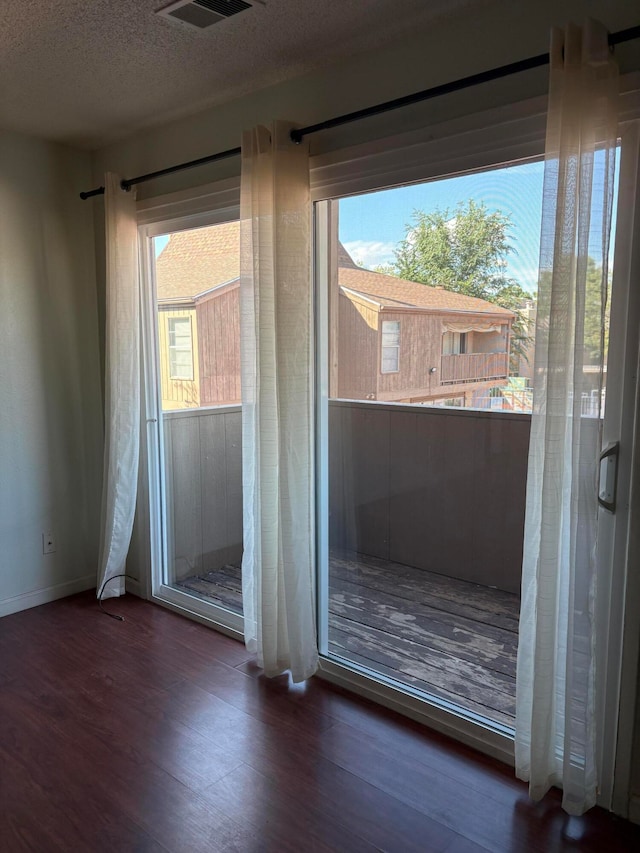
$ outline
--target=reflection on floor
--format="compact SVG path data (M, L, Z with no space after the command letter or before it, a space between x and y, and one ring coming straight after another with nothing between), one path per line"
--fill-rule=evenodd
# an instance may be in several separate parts
M360 554L334 554L330 562L329 648L332 653L422 691L450 701L495 722L513 726L515 714L515 676L518 633L519 597L513 594ZM176 585L237 613L242 612L240 567L226 566L219 570L182 580Z

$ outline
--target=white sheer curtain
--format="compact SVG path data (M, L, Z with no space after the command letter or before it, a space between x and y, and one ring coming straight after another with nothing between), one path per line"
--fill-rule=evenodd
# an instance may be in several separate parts
M106 302L105 367L105 439L100 552L99 559L97 593L106 598L121 595L125 587L123 578L109 582L110 578L123 573L132 531L136 500L139 453L140 413L140 349L138 240L135 193L121 190L119 176L109 173L105 177Z
M596 628L595 624L597 499L597 463L600 446L600 418L581 417L582 397L602 375L604 327L617 129L617 71L608 49L606 30L591 21L583 28L572 26L552 32L551 61L536 336L534 394L528 476L516 700L516 773L529 783L531 797L539 800L553 784L563 787L563 807L571 814L580 814L595 803L597 787L595 669ZM601 341L594 351L593 336Z
M318 661L315 624L314 563L312 364L312 309L310 239L311 213L307 146L292 144L289 135L291 126L279 121L269 129L261 126L243 134L241 192L241 340L243 431L244 555L242 565L244 618L246 647L257 654L258 662L268 677L290 670L294 681L303 681L315 672Z

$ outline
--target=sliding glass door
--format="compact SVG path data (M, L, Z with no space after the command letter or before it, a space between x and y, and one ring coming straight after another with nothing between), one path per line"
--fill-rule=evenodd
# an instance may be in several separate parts
M536 299L544 164L541 159L529 159L428 182L317 203L319 418L319 618L322 655L332 663L508 737L515 722L515 683L528 452L534 382ZM600 322L586 328L581 399L581 428L600 433L610 401L598 367L602 343ZM595 295L602 257L588 260ZM600 555L604 566L611 559L609 543ZM609 299L604 342L609 338ZM608 368L620 371L620 357Z
M515 718L515 681L527 459L531 405L533 291L536 278L543 168L539 160L497 170L326 202L317 209L327 228L326 360L328 365L325 399L327 488L326 574L325 655L415 696L427 697L441 707L508 732ZM530 200L526 216L517 201L525 192ZM537 226L529 220L537 205Z
M148 236L148 324L148 394L155 396L155 416L150 419L157 456L156 501L157 523L154 596L238 631L242 626L241 560L242 556L242 476L239 299L239 222L233 221Z

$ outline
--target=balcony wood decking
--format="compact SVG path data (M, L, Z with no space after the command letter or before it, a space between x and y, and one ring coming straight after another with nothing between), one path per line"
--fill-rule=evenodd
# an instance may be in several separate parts
M515 678L519 607L519 597L514 594L359 554L342 555L333 553L330 562L329 648L332 653L424 692L455 703L470 711L507 726L513 726L515 714ZM182 580L176 585L237 613L242 609L240 571L239 567L227 566L222 569Z

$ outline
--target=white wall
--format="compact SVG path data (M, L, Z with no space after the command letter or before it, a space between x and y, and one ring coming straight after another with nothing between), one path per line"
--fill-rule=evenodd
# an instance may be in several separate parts
M98 360L95 266L92 213L76 196L90 178L88 154L15 134L0 132L0 338L2 345L0 363L0 616L95 585L101 471L102 419L101 387ZM43 555L42 532L52 532L56 540L56 553Z
M334 67L258 91L254 94L143 132L99 151L94 162L94 185L100 185L105 168L117 171L127 178L240 145L241 130L279 117L305 125L547 51L551 25L574 20L580 22L590 15L600 19L612 32L638 24L637 5L626 0L497 0L475 8L470 16L455 15L410 38L371 53L357 56ZM543 68L387 115L369 119L311 137L312 154L433 123L446 118L545 93L548 71ZM200 184L239 173L239 157L227 161L169 176L137 187L140 199ZM616 49L623 69L640 67L638 42Z

